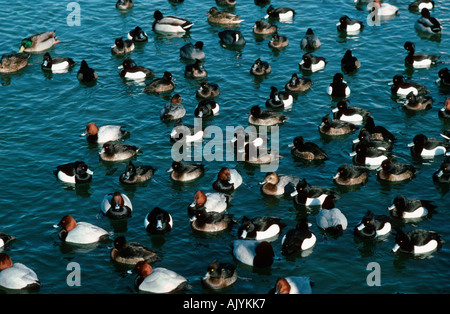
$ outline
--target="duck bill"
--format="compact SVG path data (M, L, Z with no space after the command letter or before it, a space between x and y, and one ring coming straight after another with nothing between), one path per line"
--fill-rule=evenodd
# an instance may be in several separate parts
M351 142L355 144L360 142L360 140L358 139L356 139Z
M340 178L339 177L339 173L335 173L337 174L332 177L334 179Z
M391 251L395 253L396 252L399 250L400 246L397 244L395 244L395 245L392 249Z
M26 48L22 45L19 50L19 53L22 53L25 49Z
M364 229L365 228L364 224L361 223L361 224L357 226L357 230L360 231Z
M86 171L87 174L91 175L95 174L94 173L92 170L88 169Z
M168 172L168 173L174 171L174 169L172 168L169 169L165 171Z
M291 197L296 197L294 196L298 195L298 191L295 191L290 194Z
M355 156L358 154L356 152L352 152L348 155L351 157Z
M414 145L414 143L411 143L407 144L407 147L413 147Z
M392 206L388 207L388 211L389 209L391 211L395 209L397 207L394 205L390 205Z

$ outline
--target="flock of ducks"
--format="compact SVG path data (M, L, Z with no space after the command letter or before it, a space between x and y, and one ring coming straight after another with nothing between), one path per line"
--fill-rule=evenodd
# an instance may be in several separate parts
M330 96L340 99L332 113L323 117L318 132L331 137L350 134L360 130L353 147L353 165L341 165L332 180L340 186L357 186L366 183L371 170L376 169L378 179L388 182L406 182L413 179L417 171L413 165L394 162L392 152L396 137L385 128L376 124L368 111L348 104L347 98L351 92L341 73L336 73L327 91ZM244 182L238 170L222 167L212 185L214 192L197 191L187 209L192 228L201 232L216 232L227 230L234 224L239 224L238 238L233 244L233 255L239 262L255 267L270 267L276 257L271 242L278 237L286 226L279 218L270 216L244 217L239 223L227 210L233 199L232 195ZM394 200L388 215L376 215L369 210L354 229L355 236L371 239L385 237L395 228L396 244L393 250L414 254L426 254L439 249L442 244L441 236L437 232L418 229L406 233L394 225L392 216L404 220L417 220L428 216L436 206L426 200L412 199L399 195ZM324 232L337 237L348 228L347 217L334 205L339 196L334 190L311 185L306 180L293 176L268 172L260 185L264 195L290 197L297 206L320 206L315 222ZM110 254L112 259L121 264L129 265L137 273L136 288L141 292L168 293L182 290L189 286L186 278L168 269L150 265L161 260L156 251L141 244L127 241L124 236L117 236ZM131 134L120 126L110 125L98 126L94 123L88 123L83 134L89 143L101 146L99 158L107 162L130 161L119 179L122 184L138 184L151 180L155 171L152 166L132 163L141 147L122 143ZM299 77L294 73L283 91L272 87L265 111L257 105L251 108L249 123L259 126L283 124L289 118L281 112L271 109L290 108L294 102L293 93L310 90L312 79ZM153 71L138 65L126 55L135 49L135 43L148 41L148 36L139 26L128 33L127 38L117 38L111 48L111 54L124 56L123 67L118 75L127 79L149 79L154 77ZM55 31L33 35L22 40L19 53L2 56L0 72L11 73L26 67L30 52L43 52L58 43ZM105 240L112 236L106 230L86 222L78 221L68 214L55 227L60 228L59 238L66 243L87 244ZM35 272L21 263L13 263L7 253L0 253L0 286L11 290L39 288L40 283ZM425 87L405 80L399 75L393 78L392 94L405 99L405 108L409 110L427 110L433 101ZM282 254L286 256L305 253L315 245L317 237L309 230L310 224L304 216L293 229L287 231L282 239ZM235 283L238 277L236 265L215 260L208 265L202 284L211 289L222 289ZM425 158L448 155L450 134L447 130L440 141L421 134L416 135L411 144L411 155ZM326 59L312 54L321 47L321 42L310 27L301 41L301 49L305 51L299 66L300 71L316 72L324 69L327 63ZM263 164L273 161L276 156L252 154L253 150L268 142L268 138L252 137L244 132L236 132L232 145L243 144L235 149L242 154L245 162ZM100 205L102 213L111 219L127 219L134 210L131 201L125 194L118 191L106 195ZM195 117L202 118L217 115L220 106L213 99L221 94L219 86L204 79L196 95L201 100L195 111ZM91 183L93 173L85 162L77 161L56 167L54 173L59 180L71 184ZM180 47L180 58L196 61L186 66L185 77L205 78L203 42L199 41ZM439 21L429 15L435 3L430 0L416 0L408 8L422 13L414 26L417 30L434 34L442 32ZM152 27L155 32L172 33L189 32L193 25L188 19L167 15L156 9ZM291 154L296 159L322 161L330 159L327 153L316 144L297 136L291 145ZM192 181L204 176L206 165L174 161L168 171L172 180L182 182ZM154 234L163 234L172 230L173 222L171 214L156 206L145 218L145 231ZM309 277L284 277L278 279L269 293L311 293L312 282ZM255 22L253 29L254 34L273 35L268 46L277 49L289 46L289 40L278 32L277 26L262 19ZM416 68L427 68L437 63L440 57L416 53L414 43L407 41L403 46L408 52L404 65ZM186 113L180 94L175 94L159 113L163 122L180 120ZM239 24L244 20L236 15L213 6L206 15L210 23L230 26ZM42 70L57 73L71 68L76 64L71 58L53 57L47 52L43 55ZM173 91L175 87L171 72L165 72L163 77L155 79L145 86L143 93L165 93ZM275 8L266 1L254 1L257 5L268 6L266 19L282 22L294 18L296 11L288 7ZM218 33L223 46L243 46L246 42L240 31L227 29ZM190 142L201 139L202 135L193 134L186 125L176 124L171 135L172 140ZM383 1L354 1L367 2L372 11L381 16L398 15L397 8ZM341 32L354 33L362 30L365 24L345 16L340 17L337 29ZM81 83L89 84L96 81L97 73L83 59L77 77ZM441 166L433 175L434 182L450 184L450 157L446 157ZM361 65L349 49L341 60L344 73L356 72ZM251 75L262 76L271 73L271 65L257 58L250 70ZM446 67L439 72L439 83L450 88L450 76ZM130 10L134 5L133 0L118 0L115 7L120 10ZM450 98L438 114L443 119L450 119ZM0 247L8 245L15 237L0 232ZM216 0L217 6L236 6L236 0Z

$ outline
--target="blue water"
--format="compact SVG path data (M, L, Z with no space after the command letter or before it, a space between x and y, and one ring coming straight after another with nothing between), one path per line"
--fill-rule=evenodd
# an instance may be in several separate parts
M234 12L245 20L239 27L248 42L241 51L226 50L219 45L218 32L224 29L207 23L206 14L215 1L187 1L177 5L162 0L136 1L133 9L124 13L115 9L114 1L79 1L81 9L81 26L67 26L67 1L14 1L3 7L0 16L1 54L18 52L21 39L39 32L55 30L60 43L50 50L51 56L69 56L79 63L69 73L46 75L40 69L43 53L32 55L26 68L14 74L0 76L1 156L1 175L0 230L18 237L5 251L14 261L23 263L35 270L42 284L39 294L134 294L134 276L112 263L109 256L112 242L78 250L62 245L53 226L67 213L79 221L91 222L113 233L112 238L124 234L128 241L139 242L155 249L163 259L158 265L176 271L189 279L192 289L189 293L210 293L199 283L209 262L216 258L220 261L236 263L239 279L233 286L221 293L267 293L279 276L310 276L315 283L312 293L449 293L450 261L448 217L450 204L448 191L433 184L431 175L440 165L442 158L425 161L411 159L407 145L418 132L435 138L450 125L439 119L438 112L449 93L435 85L439 69L447 66L449 52L450 4L444 0L437 0L432 14L441 20L445 30L439 41L418 35L413 26L418 15L408 11L409 1L390 0L400 11L400 15L375 27L366 27L359 35L344 37L337 33L336 24L342 15L365 21L368 12L354 6L353 1L272 1L273 7L290 6L298 12L291 23L278 23L279 33L289 38L290 45L282 51L272 51L267 45L269 38L258 38L251 33L254 22L265 15L266 7L259 7L250 0L239 0ZM325 69L310 76L314 83L310 91L297 97L292 108L284 112L291 119L280 127L280 153L284 156L276 172L304 177L312 184L336 189L341 195L336 204L348 218L349 228L338 238L326 237L316 226L314 216L319 209L297 209L289 198L266 197L260 193L258 183L266 175L258 169L238 162L217 161L206 162L208 173L197 181L186 184L173 183L166 172L171 163L169 135L173 125L159 121L159 111L170 97L141 93L143 84L123 81L118 74L123 59L111 56L110 49L116 37L124 36L138 24L149 34L149 42L136 48L130 55L138 64L151 68L159 78L165 70L171 72L186 109L185 123L193 123L193 112L197 103L195 93L201 81L183 78L186 62L179 60L179 48L188 42L203 41L209 80L220 85L220 114L208 123L219 127L248 125L248 112L254 104L263 107L273 85L281 89L298 67L302 54L299 43L307 28L312 27L322 42L322 47L314 54L326 57L328 63ZM229 246L237 236L237 228L215 235L198 234L191 229L186 209L197 189L212 191L211 183L222 166L236 167L242 174L245 184L236 191L229 211L237 219L267 215L279 216L287 225L282 234L295 226L297 218L308 214L318 241L309 256L288 258L281 255L281 237L272 243L279 258L269 270L259 271L235 262ZM344 76L351 89L350 104L370 110L377 124L385 126L398 137L394 150L398 162L413 163L420 172L410 183L396 185L380 184L373 171L366 185L352 191L338 190L331 178L341 164L351 163L351 143L357 134L331 140L320 136L317 128L322 119L336 104L325 92L334 74L340 71L340 61L346 49L352 49L363 65L357 73ZM380 242L356 240L352 231L368 209L378 214L388 214L387 208L398 194L433 201L438 207L433 217L414 224L401 224L405 231L417 228L437 231L447 242L440 250L424 259L392 254L394 235ZM136 163L150 164L158 169L153 179L144 186L123 187L118 180L127 163L103 164L98 158L98 147L88 145L85 139L79 136L88 122L126 125L132 136L125 142L143 146ZM389 83L397 73L427 86L434 100L432 110L407 115L391 96ZM99 205L104 195L118 190L130 196L134 209L133 216L123 224L117 224L99 214ZM74 188L57 181L52 172L57 165L84 159L95 173L91 184ZM152 33L153 13L156 9L191 20L194 24L190 34L179 37L169 37ZM293 160L288 146L297 134L320 145L331 159L321 164L308 164ZM174 220L174 230L162 237L148 235L143 226L144 216L156 206L169 210ZM405 51L402 46L406 40L414 41L418 52L441 55L442 64L428 69L407 70L404 65ZM77 82L76 73L83 58L97 71L99 78L96 85L87 87ZM272 73L260 81L249 74L251 66L258 57L272 65ZM66 269L69 262L77 262L81 268L81 286L69 286L65 280L71 271ZM370 273L366 268L371 261L380 264L381 286L369 286L365 280Z

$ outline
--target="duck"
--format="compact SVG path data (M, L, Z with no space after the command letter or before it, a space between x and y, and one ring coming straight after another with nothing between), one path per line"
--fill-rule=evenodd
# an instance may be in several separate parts
M326 135L331 136L335 136L346 135L352 133L358 129L358 128L359 127L352 123L338 119L330 119L329 114L326 114L322 119L322 121L318 128L320 133Z
M269 22L265 22L260 19L258 20L257 20L252 28L254 34L261 35L269 35L273 34L278 31L278 26L270 23Z
M155 168L149 165L134 165L131 160L126 167L125 171L119 177L119 181L123 184L129 185L136 184L149 181L153 176L156 170Z
M257 105L256 105L251 108L251 112L249 118L249 123L253 124L254 125L263 125L267 126L285 123L289 118L283 114L284 113L268 110L261 110L261 108Z
M127 37L130 41L131 40L135 43L144 43L148 41L148 36L147 34L141 27L137 26L135 28L128 32Z
M146 79L150 79L154 77L154 74L152 70L148 68L142 66L138 66L133 59L129 58L127 58L122 62L123 69L119 72L119 76L126 79L134 79L139 80Z
M299 78L296 73L293 73L289 82L285 84L285 90L292 92L303 92L308 90L312 88L313 83L311 79L307 78Z
M444 106L439 110L438 115L441 118L446 119L450 119L450 98L447 98L444 103Z
M268 140L267 136L265 134L261 134L256 130L249 130L248 128L244 129L244 128L240 126L234 129L233 139L229 140L234 152L241 152L245 151L245 148L247 144L251 143L254 147L267 146Z
M2 249L9 245L10 243L16 239L16 236L11 235L4 232L0 232L0 249Z
M321 70L324 69L327 63L326 59L324 57L312 55L311 53L306 53L302 56L302 60L299 64L299 67L300 71L316 72Z
M420 11L422 16L418 19L417 19L414 25L415 29L420 32L434 35L438 35L442 34L442 26L440 22L437 18L431 16L431 14L428 8L424 8Z
M392 229L392 225L390 217L386 215L374 215L372 211L368 210L362 219L360 223L356 226L354 230L354 234L358 237L366 239L370 239L382 237L390 233Z
M110 234L102 228L87 222L77 222L72 215L64 215L58 224L53 226L56 228L61 227L61 229L58 236L59 236L60 240L66 243L77 244L89 244L96 243L108 239Z
M349 186L363 184L367 181L370 173L370 169L364 166L352 165L342 165L338 167L336 174L333 176L333 180L336 184L344 186Z
M172 79L172 75L171 72L165 71L163 75L163 77L155 79L148 84L146 86L143 90L142 92L147 93L168 93L174 90L175 86L175 84Z
M370 114L368 110L358 107L354 106L349 106L348 101L344 100L340 100L332 111L333 113L334 119L338 119L344 121L350 122L356 125L362 125L363 123Z
M92 181L93 172L89 168L87 164L83 161L74 161L76 162L67 163L56 167L56 170L54 170L54 173L58 179L66 183L77 184L88 183Z
M321 206L325 200L328 196L332 199L337 197L336 192L331 189L325 188L318 186L313 186L308 183L305 179L301 179L297 184L296 189L292 194L291 192L291 197L293 197L294 204L309 206Z
M194 116L197 118L205 118L212 117L216 115L218 115L220 108L219 104L214 100L209 98L205 99L203 99L199 102L194 111Z
M227 167L222 167L218 173L216 179L213 183L212 186L215 191L222 193L230 193L234 192L237 188L241 186L243 182L243 179L240 173L235 169L231 169Z
M437 206L432 203L431 201L414 198L408 198L403 195L397 195L394 199L392 205L388 207L389 212L391 216L396 217L403 219L413 219L422 218L428 216Z
M244 151L242 155L238 157L238 161L243 161L250 164L254 165L277 164L282 157L277 152L270 149L265 149L265 146L258 145L252 142L249 142L244 145Z
M245 45L246 41L242 33L238 30L225 30L218 33L218 36L220 40L223 47L235 47L239 48Z
M133 0L118 0L115 5L116 8L120 10L126 10L131 9L134 5L134 4Z
M431 109L433 101L433 97L426 95L421 95L415 96L413 92L411 92L406 96L406 100L402 106L403 109L410 110L414 111L427 110Z
M196 92L196 97L202 99L215 98L219 96L220 94L220 88L218 84L214 83L208 82L208 80L203 80L205 81L202 81L199 88Z
M138 291L142 293L167 294L175 293L187 290L189 287L188 280L181 275L169 269L162 267L157 267L153 268L150 264L144 261L139 261L132 270L138 274L135 280L135 286Z
M307 217L303 217L297 221L296 228L288 230L282 239L281 244L282 245L281 250L282 255L286 256L290 256L299 252L307 250L312 248L316 243L317 239L314 233L310 231L307 219Z
M366 117L366 122L364 126L361 130L361 132L366 131L368 132L371 138L372 139L376 139L389 142L393 142L396 141L396 137L388 130L383 126L379 125L376 125L374 119L372 115L370 115Z
M310 277L304 276L288 276L286 277L279 277L276 282L274 287L269 290L269 294L312 294L312 289L313 283Z
M260 216L249 219L248 217L244 216L241 221L241 224L238 230L238 235L239 239L245 239L264 240L268 241L272 240L278 236L285 224L281 222L281 218L270 216Z
M100 205L101 212L107 217L111 219L122 219L131 217L132 212L133 208L131 201L126 194L116 191L113 193L109 193L104 196Z
M426 87L426 86L413 82L407 82L402 75L395 75L393 79L393 83L394 83L391 89L392 94L393 94L398 97L403 97L403 98L411 92L416 96L419 95L424 95L429 93L429 91Z
M266 102L266 106L268 107L275 108L288 108L292 107L294 100L294 99L290 91L279 91L276 87L272 86L271 87L271 92L269 98Z
M380 16L381 17L388 17L396 15L398 15L399 11L398 7L395 6L391 4L384 2L382 3L378 0L373 0L372 2L367 5L367 9L371 11L375 11L376 15Z
M60 57L51 57L51 55L47 52L46 52L43 57L43 61L41 64L41 69L45 71L49 71L55 73L60 73L65 72L72 68L75 64L75 62L72 58Z
M426 8L429 10L433 9L435 5L434 1L432 0L416 0L414 1L408 5L408 8L410 11L419 12L424 8Z
M30 36L26 38L22 39L20 48L18 53L29 52L39 52L47 50L51 48L55 45L60 42L56 37L55 31L46 31L48 32L43 32Z
M216 290L223 289L232 285L236 282L238 278L238 274L236 269L236 265L229 263L221 263L216 259L209 263L206 269L206 273L201 279L202 285L209 289Z
M16 72L24 68L29 64L28 61L31 55L27 53L14 53L10 54L6 54L2 55L0 62L0 73L9 73Z
M361 65L360 61L353 55L351 49L347 49L341 61L341 69L342 69L344 73L352 73L359 69Z
M378 148L369 147L366 143L360 143L364 145L359 145L354 152L349 155L354 158L353 159L354 164L362 166L366 166L370 168L377 168L381 166L382 162L388 158L388 152L385 151Z
M392 248L392 252L402 252L415 255L427 254L433 252L437 250L441 247L443 242L442 237L438 233L434 231L430 231L422 229L414 229L406 233L398 227L396 230L395 246Z
M282 174L278 174L272 170L271 172L267 172L263 181L259 183L261 186L261 192L266 195L289 195L293 192L300 179L295 176Z
M287 47L289 44L289 39L285 36L280 36L276 31L272 36L271 40L268 42L268 46L275 49L279 49Z
M171 173L170 178L175 181L191 181L199 178L204 175L206 170L204 164L194 163L184 163L181 161L173 161L171 168L166 171Z
M369 147L373 147L378 148L381 150L388 151L392 151L394 141L389 141L382 139L373 138L370 132L365 129L362 129L359 133L357 139L353 140L352 150L355 150L363 141ZM376 137L377 133L375 133Z
M77 72L77 76L78 80L82 83L88 84L97 81L98 77L98 76L95 70L89 66L85 60L82 60L81 63L79 71Z
M114 55L122 55L127 54L131 52L135 49L135 45L133 41L128 39L123 39L123 37L119 37L115 39L115 42L113 46L111 46L111 53Z
M190 31L193 25L190 21L184 18L179 17L170 15L168 16L163 16L162 12L157 9L154 13L154 20L152 24L152 28L155 32L168 33L185 33Z
M250 240L246 240L238 239L232 243L233 252L233 256L240 262L249 266L260 268L264 268L269 267L273 264L275 255L272 245L267 241Z
M216 7L211 7L208 12L207 14L208 18L208 22L213 23L211 24L228 25L235 25L239 24L244 21L244 20L237 15L226 11L221 11Z
M147 232L151 234L157 234L161 235L170 232L173 228L173 220L172 216L168 211L156 206L145 216L144 223L144 227Z
M203 137L204 133L203 129L200 127L192 125L187 124L183 124L179 121L173 128L170 134L170 138L172 142L178 142L180 141L184 143L189 143L201 141Z
M216 0L216 4L220 6L228 7L232 7L236 6L236 0Z
M314 31L310 28L308 28L306 32L304 37L301 40L300 45L301 49L307 52L312 52L320 48L321 44L321 42L318 37L314 34Z
M115 125L104 125L99 127L93 122L91 122L86 125L85 131L79 136L87 136L86 139L89 143L98 144L102 144L109 141L117 141L122 139L127 136L129 136L129 132L125 130L125 126Z
M404 49L408 51L409 51L407 56L405 58L405 66L411 66L414 68L427 68L433 65L436 65L437 61L439 60L440 56L424 54L420 53L415 53L415 45L414 43L410 41L406 41L404 45Z
M265 61L262 61L259 57L253 64L250 70L250 74L254 75L255 76L261 76L266 75L271 73L271 67L269 63Z
M36 291L40 289L41 284L39 279L35 271L23 264L18 262L13 263L10 257L7 253L0 253L0 287L6 289L13 290L17 290Z
M328 160L329 158L327 153L321 148L316 144L312 142L306 142L303 136L296 136L293 141L291 152L292 155L296 157L308 160Z
M343 231L347 229L348 223L347 219L343 213L339 209L335 207L332 195L327 195L324 200L321 206L321 210L317 213L316 218L316 222L319 228L330 234L339 234L343 232Z
M329 84L327 91L328 95L335 97L341 98L349 96L351 92L349 87L345 81L342 73L337 73L333 76L333 80L331 84Z
M438 76L439 76L438 81L439 82L441 87L450 87L450 73L448 69L449 68L444 68L440 70L439 69Z
M360 32L364 27L364 26L363 22L356 20L352 19L346 15L344 15L340 17L339 22L335 25L337 26L337 30L341 32L345 32L348 34L355 34Z
M207 211L205 207L195 208L189 212L191 226L194 230L202 232L206 232L210 233L219 232L229 229L234 222L233 215L223 212Z
M135 266L139 261L144 261L150 264L154 263L161 260L161 256L158 256L157 252L149 248L142 244L135 242L128 242L124 236L119 236L114 239L114 247L111 249L110 254L111 259L116 262L122 264Z
M450 159L447 157L442 163L437 171L434 172L432 176L433 180L433 182L438 183L442 183L446 184L450 183Z
M292 8L286 7L280 7L275 9L271 4L267 9L265 19L269 18L272 19L276 19L282 22L292 20L296 13Z
M188 60L204 60L206 57L204 50L203 52L204 42L202 41L196 41L194 44L190 43L185 44L185 45L180 48L180 58Z
M230 195L222 193L210 192L206 193L201 190L197 190L194 195L193 199L194 199L192 203L188 206L188 214L191 218L193 215L195 210L203 208L205 209L206 213L213 212L222 213L226 211L232 199Z
M126 160L135 157L139 151L140 151L141 147L129 144L116 143L112 141L109 141L104 143L100 152L99 153L99 158L104 161L108 161L113 162Z
M188 64L185 67L184 75L188 78L202 78L207 77L208 73L200 59L196 59L194 63Z
M413 142L407 145L410 147L411 154L415 156L419 156L425 158L432 158L436 156L444 155L450 148L450 143L434 138L430 138L423 134L418 134L413 138Z
M182 97L178 94L174 94L171 98L171 100L165 104L160 113L160 118L163 122L167 122L182 119L186 114L186 110L181 102L183 101Z
M384 181L395 182L409 180L413 179L417 173L417 169L413 165L402 163L398 163L394 162L390 159L387 159L382 162L380 167L378 168L377 177Z

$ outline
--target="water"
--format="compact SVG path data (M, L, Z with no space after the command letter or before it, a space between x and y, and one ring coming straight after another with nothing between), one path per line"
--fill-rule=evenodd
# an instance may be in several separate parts
M415 42L417 52L442 55L441 60L448 63L450 5L444 0L437 1L432 14L440 19L445 29L440 42L420 37L412 26L418 15L407 11L408 1L389 1L400 8L400 15L375 27L366 27L359 35L346 37L337 35L336 24L342 15L365 21L368 12L355 8L353 1L273 1L274 7L289 6L298 11L292 23L278 23L280 34L287 36L291 42L286 49L275 53L267 45L268 39L253 36L251 27L266 11L249 0L240 0L234 12L246 20L239 27L248 42L242 51L230 51L220 47L217 33L224 28L208 25L205 14L215 1L189 1L176 5L160 1L137 1L133 9L125 13L116 10L113 1L81 1L81 26L69 27L66 22L68 1L31 3L23 1L9 2L0 15L2 53L18 52L20 40L32 34L55 29L61 42L49 51L53 56L70 56L78 63L70 73L47 75L39 69L43 54L32 55L29 66L18 73L1 76L1 160L2 196L0 218L0 230L17 236L17 240L4 250L16 261L24 263L36 271L42 283L41 294L134 294L133 277L110 261L109 253L112 243L77 250L61 244L52 225L58 223L63 215L70 214L80 221L88 221L126 238L152 247L163 257L159 265L179 272L190 280L193 294L210 292L202 288L200 278L206 271L207 264L216 258L223 262L234 262L229 244L237 237L237 228L217 235L205 235L192 232L186 209L197 189L212 191L211 184L221 166L236 167L243 175L245 183L235 194L230 211L236 218L272 215L282 218L287 225L283 233L295 226L296 219L307 214L318 240L310 256L290 258L281 256L281 237L272 243L279 258L269 270L257 271L238 263L239 281L223 293L267 293L279 276L310 276L315 283L313 293L449 293L450 252L447 244L424 260L390 253L395 236L379 242L363 242L355 240L352 231L367 210L384 215L396 194L431 200L439 207L433 217L413 225L402 225L406 231L418 227L439 232L447 242L450 237L447 216L450 204L447 191L434 185L430 176L439 167L442 157L426 162L412 160L407 145L418 132L434 137L449 126L436 115L450 92L439 89L435 82L439 69L448 65L443 64L427 69L408 71L404 66L405 51L402 46L407 39ZM352 49L363 65L356 74L344 76L352 89L351 104L370 110L377 124L384 125L398 137L394 151L398 161L412 163L420 170L418 176L407 184L387 185L378 182L373 171L366 185L353 191L342 191L337 205L347 217L350 226L340 238L325 237L316 226L314 216L318 211L295 208L290 199L266 197L260 193L257 183L265 177L259 169L236 162L217 161L207 163L208 173L198 181L181 185L172 182L165 171L171 164L169 135L172 127L159 121L159 111L169 98L140 93L143 84L123 82L118 73L123 59L111 56L110 48L116 37L123 36L139 24L149 35L149 41L130 54L137 64L152 68L159 77L165 71L171 71L176 81L176 93L182 95L187 112L185 123L192 123L199 81L183 78L185 63L179 59L179 48L187 42L204 41L208 80L221 86L220 114L208 123L221 127L247 125L247 114L252 106L258 104L263 107L273 85L281 89L298 67L301 57L300 40L310 26L322 41L322 47L314 54L327 57L326 69L312 75L313 87L308 93L298 96L292 108L285 112L291 119L280 127L280 150L283 157L277 172L306 178L311 184L337 189L331 178L341 164L352 163L349 154L354 135L332 140L321 137L317 129L323 116L336 105L325 92L335 73L340 71L340 60L347 49ZM136 162L152 165L158 169L154 178L146 186L124 187L117 181L126 163L107 165L98 160L98 147L89 146L80 135L88 122L126 125L132 136L126 142L142 146L143 153ZM402 74L428 87L435 102L431 110L409 115L391 97L389 84L395 74ZM134 214L124 225L114 223L99 214L99 205L104 195L117 190L122 191L132 199ZM86 161L95 173L91 184L75 188L64 186L52 174L55 166L80 159ZM151 28L154 9L187 18L195 24L190 34L182 37L168 37L152 33ZM297 134L319 144L331 157L326 163L310 165L292 159L288 146ZM163 237L149 236L143 228L144 217L156 205L168 210L174 218L174 230ZM83 58L99 73L98 83L90 88L80 85L75 76ZM259 57L272 65L272 73L261 81L248 74L252 64ZM69 262L77 262L81 268L81 286L69 286L65 280L71 271L66 269ZM381 286L369 286L365 279L371 272L365 268L372 262L379 263L381 271Z

